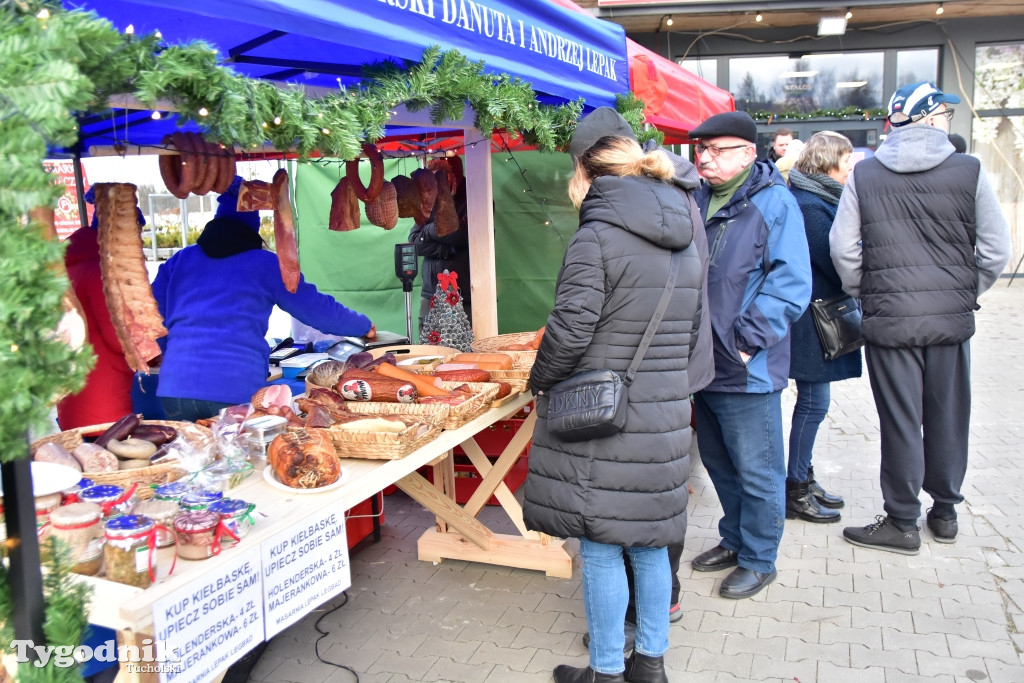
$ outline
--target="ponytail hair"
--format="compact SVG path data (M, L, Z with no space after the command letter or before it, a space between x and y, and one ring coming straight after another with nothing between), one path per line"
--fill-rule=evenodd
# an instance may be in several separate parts
M594 178L602 176L630 176L643 175L663 180L673 177L674 167L668 156L661 149L645 153L635 139L622 136L605 136L599 139L576 160L575 170L568 187L569 198L578 209L587 193Z

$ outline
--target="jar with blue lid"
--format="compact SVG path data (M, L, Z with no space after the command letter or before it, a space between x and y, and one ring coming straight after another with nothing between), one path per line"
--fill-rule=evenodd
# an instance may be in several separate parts
M167 500L175 502L180 502L181 498L187 493L191 491L191 486L179 481L158 485L154 491L154 498L158 500Z
M115 517L127 514L137 501L133 490L126 493L122 487L110 484L99 484L82 489L77 495L82 502L94 503L100 505L105 518Z
M255 524L252 514L256 505L239 499L223 499L212 503L209 507L209 511L219 514L227 529L240 538L244 537Z
M104 525L104 534L105 538L104 555L107 579L113 581L146 589L151 584L155 574L155 524L153 520L143 515L124 515L106 521Z
M210 505L215 502L223 499L223 492L219 491L197 490L186 493L180 500L180 505L183 511L188 512L208 510Z

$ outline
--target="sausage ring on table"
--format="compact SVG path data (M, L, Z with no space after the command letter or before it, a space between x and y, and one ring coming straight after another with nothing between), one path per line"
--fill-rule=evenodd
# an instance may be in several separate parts
M383 157L378 149L373 144L363 143L362 148L370 162L371 170L371 179L368 187L364 187L359 175L359 158L346 162L346 176L358 199L364 202L369 202L376 199L382 188L384 180L384 172Z

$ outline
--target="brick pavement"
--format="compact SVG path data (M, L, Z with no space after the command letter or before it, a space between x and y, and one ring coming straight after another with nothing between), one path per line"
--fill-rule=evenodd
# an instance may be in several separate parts
M855 547L841 539L841 526L866 524L882 511L878 479L878 426L867 378L833 384L833 404L817 440L814 464L818 480L848 501L840 524L819 525L789 520L780 551L777 581L755 598L733 601L717 597L717 586L726 573L692 573L688 560L717 542L718 501L704 469L695 466L686 552L680 572L685 618L672 626L666 659L670 680L721 683L741 681L895 683L1024 682L1024 495L1024 460L1020 449L1024 438L1024 353L1021 348L1024 281L1007 288L1005 279L983 297L973 347L973 410L970 465L959 511L960 533L954 546L935 543L925 529L919 556L906 556ZM353 585L344 596L332 601L274 639L250 675L260 683L342 683L356 680L352 673L317 661L315 623L330 607L345 604L322 620L321 656L353 668L362 683L433 681L480 683L541 683L549 680L557 663L587 664L582 638L585 628L579 573L569 580L547 578L538 572L456 561L434 565L416 559L416 539L434 518L401 493L386 498L382 543L363 547L352 558ZM481 515L494 528L509 524L500 508L487 508ZM792 388L784 392L784 415L789 415L795 395ZM923 509L931 504L922 493Z

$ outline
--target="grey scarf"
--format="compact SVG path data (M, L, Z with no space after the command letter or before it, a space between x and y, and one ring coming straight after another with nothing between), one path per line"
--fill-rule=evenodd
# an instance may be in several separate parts
M843 185L826 174L818 173L806 175L794 168L789 171L789 182L792 187L808 191L821 197L831 204L838 205L843 189Z

